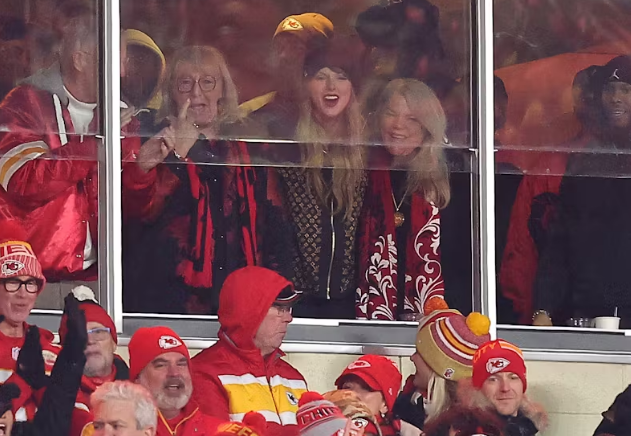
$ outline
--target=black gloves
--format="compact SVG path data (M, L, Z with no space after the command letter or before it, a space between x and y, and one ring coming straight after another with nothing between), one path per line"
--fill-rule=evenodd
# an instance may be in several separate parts
M17 374L36 391L46 386L48 379L45 373L45 365L41 347L39 330L37 326L30 326L26 332L24 344L21 349L17 361Z
M65 298L64 314L66 315L66 323L67 331L60 356L62 352L69 363L78 363L85 362L84 354L88 340L85 313L79 309L79 302L71 292Z
M0 417L6 413L7 411L12 409L12 400L19 397L21 393L20 388L16 384L12 383L6 383L0 386Z

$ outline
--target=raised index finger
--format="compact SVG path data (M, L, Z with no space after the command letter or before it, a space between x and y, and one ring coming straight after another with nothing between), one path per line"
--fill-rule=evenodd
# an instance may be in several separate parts
M187 117L187 111L189 107L191 102L188 98L180 110L178 117L179 120L181 121L185 121Z

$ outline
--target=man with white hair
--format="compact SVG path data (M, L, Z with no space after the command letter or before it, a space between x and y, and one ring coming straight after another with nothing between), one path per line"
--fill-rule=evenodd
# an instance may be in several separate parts
M186 346L178 335L168 327L145 327L137 330L130 340L128 347L130 358L130 380L140 384L148 390L156 402L160 417L157 428L157 436L189 436L200 431L213 434L223 421L202 413L197 405L191 398L193 391L190 369L190 355Z
M158 412L154 401L150 393L140 385L125 381L106 382L98 388L91 397L91 401L94 412L94 436L155 436L158 422Z

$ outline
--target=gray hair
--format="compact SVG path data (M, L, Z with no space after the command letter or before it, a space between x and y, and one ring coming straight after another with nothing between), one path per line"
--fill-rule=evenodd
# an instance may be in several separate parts
M81 2L70 2L64 7L62 7L62 13L65 18L64 24L60 27L61 37L60 55L62 63L69 62L74 52L84 49L96 55L98 50L98 18L97 11L88 5Z
M140 430L150 427L157 429L158 414L154 399L151 395L143 386L127 381L115 381L113 382L107 382L97 388L95 392L91 395L90 400L92 407L111 401L126 401L133 404L137 429Z

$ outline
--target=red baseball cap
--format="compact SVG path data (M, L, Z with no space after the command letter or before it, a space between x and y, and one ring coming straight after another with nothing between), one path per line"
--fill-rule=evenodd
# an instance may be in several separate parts
M349 365L338 378L335 383L338 389L341 389L348 376L355 376L359 378L372 390L381 392L384 397L385 402L389 412L393 410L394 404L400 390L402 381L402 376L399 370L393 361L385 357L377 355L364 355Z

